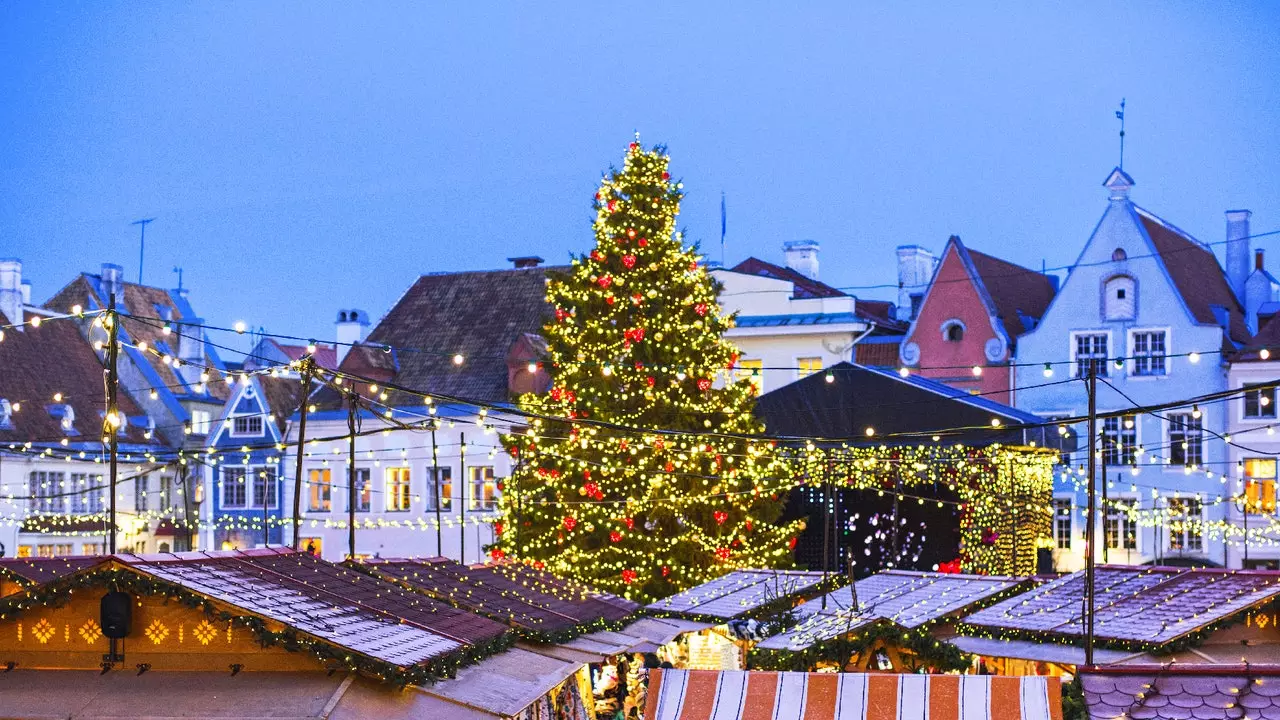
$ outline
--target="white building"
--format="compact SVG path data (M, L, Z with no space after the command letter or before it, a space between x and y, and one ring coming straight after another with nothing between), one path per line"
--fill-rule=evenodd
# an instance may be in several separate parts
M908 323L897 320L894 304L882 301L862 300L818 280L819 244L811 239L785 243L786 267L751 257L728 269L714 269L711 275L724 286L719 298L723 311L737 314L736 324L725 336L743 351L738 366L744 377L757 378L761 393L766 393L843 361L874 365L897 365L898 344Z

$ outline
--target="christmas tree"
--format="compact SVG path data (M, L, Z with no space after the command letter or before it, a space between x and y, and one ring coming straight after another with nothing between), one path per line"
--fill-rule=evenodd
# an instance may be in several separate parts
M548 349L545 365L554 382L548 394L521 396L519 406L534 417L526 430L503 438L517 468L505 486L494 556L513 556L603 589L640 600L662 597L740 567L774 567L788 564L799 524L776 525L790 481L787 469L777 464L771 444L755 437L763 428L752 415L757 378L738 378L733 370L739 353L722 335L734 322L717 306L717 284L700 264L696 248L685 246L675 227L683 186L671 180L664 148L646 149L632 142L621 169L606 175L595 198L595 249L549 279L546 296L555 313L543 330Z

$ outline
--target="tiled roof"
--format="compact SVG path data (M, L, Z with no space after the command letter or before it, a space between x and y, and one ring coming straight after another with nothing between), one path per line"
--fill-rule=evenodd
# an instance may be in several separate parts
M518 564L466 566L441 558L411 560L405 559L372 560L366 563L376 574L402 582L429 595L522 629L550 633L567 630L599 620L616 621L625 618L638 608L634 603L593 592L555 577Z
M1259 330L1247 343L1247 348L1231 354L1231 362L1259 362L1264 361L1259 352L1265 348L1270 352L1267 361L1280 360L1280 315L1277 315L1263 322Z
M506 353L513 342L524 333L539 333L551 309L545 300L547 272L564 268L539 267L523 269L435 274L421 276L370 333L366 342L370 345L388 345L397 349L394 383L418 390L475 400L508 401ZM342 364L361 362L361 348L355 348ZM455 353L466 358L460 366L453 363ZM391 404L413 401L405 398L391 398ZM378 354L380 350L364 350Z
M1098 638L1105 641L1164 643L1181 637L1280 595L1280 572L1156 567L1100 566L1096 571L1095 631ZM965 624L989 629L1053 634L1078 639L1083 637L1081 606L1085 585L1084 571L1062 577L965 617Z
M836 288L806 276L788 267L778 265L753 257L749 257L729 270L733 272L761 276L791 282L794 286L794 297L798 299L833 297L842 297L848 294Z
M70 434L61 425L61 412L51 412L51 405L70 405L74 414L72 441L92 443L100 446L106 405L104 391L104 366L72 318L45 321L38 327L28 326L21 330L7 330L0 349L0 398L20 404L20 410L10 415L11 428L0 427L0 443L26 442L55 444ZM120 441L136 444L159 444L158 440L146 440L143 428L135 422L130 424ZM142 419L143 412L126 393L122 393L119 401L121 412L127 417ZM62 393L63 399L55 402L54 393Z
M773 570L737 570L667 598L652 603L646 607L651 612L673 613L694 616L733 619L782 599L799 595L821 583L826 575L820 572Z
M337 363L336 348L332 345L321 343L316 343L316 351L311 355L315 363L320 367L327 369L337 369ZM273 340L272 341L281 352L290 359L295 361L300 359L307 354L307 346L286 344Z
M1092 720L1163 720L1239 720L1244 717L1253 720L1280 720L1280 667L1272 665L1118 665L1105 668L1081 671L1085 703Z
M889 301L873 300L865 300L860 298L855 300L855 313L860 317L875 323L879 327L893 330L899 332L904 332L910 324L899 320L894 315L895 304Z
M1040 319L1057 292L1053 280L1047 275L968 248L968 255L988 294L995 306L995 310L1013 339L1031 329L1023 317Z
M1224 307L1229 313L1229 339L1238 344L1246 344L1249 340L1249 334L1241 306L1213 252L1180 230L1147 211L1134 206L1143 226L1173 282L1197 323L1213 325L1218 323L1212 306Z
M865 339L854 346L854 360L857 365L883 367L896 367L900 365L899 352L901 337L884 337L892 342L867 342L871 337Z
M915 628L950 616L1016 587L1025 581L1017 578L903 571L885 571L856 582L858 607L854 610L851 588L844 587L800 605L795 609L802 618L797 626L767 639L759 645L762 649L801 650L821 641L838 637L865 625L885 621L906 628Z
M179 352L179 334L193 334L203 330L188 326L175 326L170 336L163 333L162 320L191 320L190 309L185 300L178 302L168 290L123 282L123 291L118 299L123 317L121 327L128 340L133 343L145 340L151 348L168 348L168 354L175 355ZM100 294L100 277L96 275L82 274L56 294L47 304L51 309L67 313L75 305L80 305L87 310L105 308L108 303L106 297ZM194 385L186 386L170 365L166 365L158 356L149 352L142 355L163 386L178 396L189 395L225 402L231 395L224 382L206 382L206 396L197 396ZM201 365L214 368L221 366L216 354L207 348ZM163 313L169 317L159 317Z
M277 424L283 432L288 420L301 406L302 387L300 379L283 376L273 377L269 375L260 375L256 378L262 388L263 394L270 412L275 418Z

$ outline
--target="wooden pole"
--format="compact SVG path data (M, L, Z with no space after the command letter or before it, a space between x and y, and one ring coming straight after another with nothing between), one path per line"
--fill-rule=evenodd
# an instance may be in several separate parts
M435 508L437 536L437 556L443 556L442 543L442 507L445 500L442 493L443 485L440 481L438 458L438 449L436 436L437 422L433 418L431 432L432 472L432 481L435 485Z
M309 396L314 367L312 358L307 357L302 360L303 365L301 376L302 387L299 431L296 448L294 490L292 514L293 531L292 540L292 546L294 550L298 550L300 546L301 506L301 498L303 489L305 442L306 426L309 409Z
M466 565L465 553L465 529L467 502L467 483L465 459L466 446L464 433L459 433L460 447L460 477L458 481L460 486L460 551L459 562Z
M348 558L354 561L356 553L356 530L355 526L356 518L356 502L357 498L356 481L356 427L357 395L352 389L348 394L349 463L348 470Z
M110 325L108 329L107 372L107 419L106 428L109 440L109 473L110 483L108 533L108 554L115 554L117 547L117 497L118 469L118 433L121 422L118 409L118 387L119 383L118 368L118 339L119 319L117 308L116 294L113 290L109 296L108 312L106 318Z
M1096 482L1097 414L1096 399L1097 376L1095 363L1089 362L1087 381L1088 395L1088 487L1087 492L1088 512L1086 522L1086 547L1085 666L1094 666L1094 619L1096 579L1095 573L1097 493Z

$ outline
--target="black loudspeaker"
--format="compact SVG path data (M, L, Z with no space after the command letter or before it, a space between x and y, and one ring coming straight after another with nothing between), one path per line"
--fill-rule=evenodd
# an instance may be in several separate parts
M104 636L110 639L120 639L129 636L131 626L132 599L126 592L114 591L105 595L100 602L100 622Z
M1055 564L1052 549L1042 547L1037 549L1037 564L1036 573L1039 575L1050 575L1055 573Z

